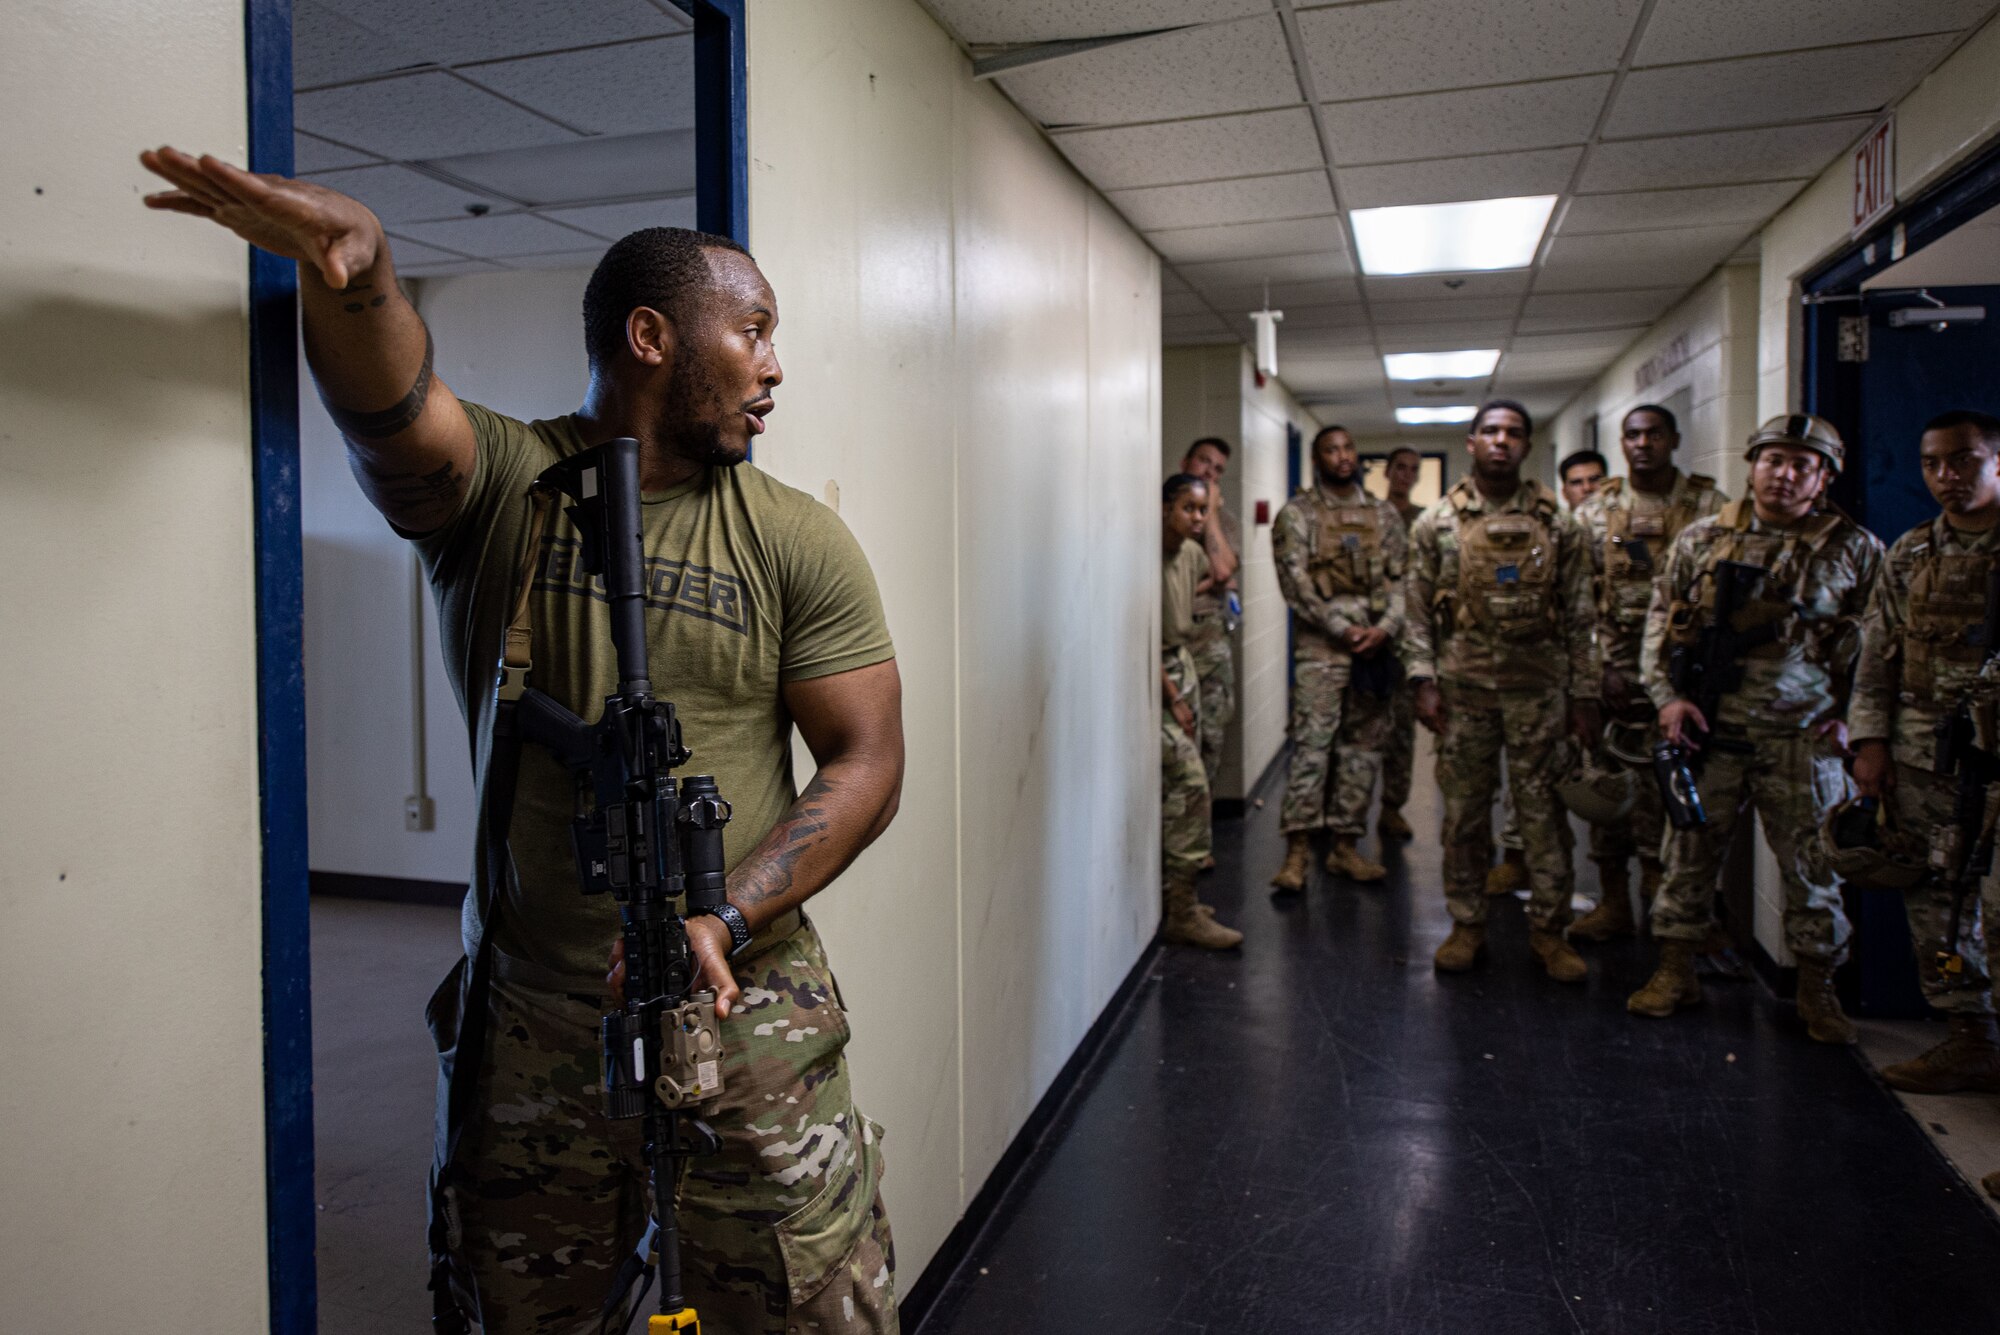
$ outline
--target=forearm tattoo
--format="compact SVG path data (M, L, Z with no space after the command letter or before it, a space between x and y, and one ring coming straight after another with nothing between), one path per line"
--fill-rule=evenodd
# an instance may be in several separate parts
M748 908L784 898L794 889L797 866L831 824L826 802L835 789L822 772L814 776L785 819L775 826L757 851L748 859L732 890L731 899L741 908Z
M394 436L414 425L421 417L427 402L433 378L434 345L430 332L426 327L426 345L424 357L412 388L398 403L386 409L366 412L348 409L323 398L329 413L343 434L350 439L383 439Z

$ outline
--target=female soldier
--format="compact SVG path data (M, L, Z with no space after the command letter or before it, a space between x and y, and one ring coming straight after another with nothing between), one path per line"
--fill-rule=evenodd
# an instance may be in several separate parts
M1193 605L1196 588L1209 569L1201 542L1210 495L1205 481L1179 472L1168 479L1163 489L1162 688L1161 748L1162 768L1164 940L1216 950L1238 947L1243 934L1214 921L1212 910L1196 900L1196 877L1211 848L1210 795L1199 746L1199 679L1188 645L1194 633Z

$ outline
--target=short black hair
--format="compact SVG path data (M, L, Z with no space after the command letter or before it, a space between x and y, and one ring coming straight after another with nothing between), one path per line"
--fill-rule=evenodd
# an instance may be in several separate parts
M1645 403L1629 409L1620 419L1621 433L1623 429L1623 425L1632 415L1643 412L1654 414L1663 422L1669 434L1679 436L1676 414L1664 406L1652 403Z
M1193 455L1196 450L1205 445L1215 447L1226 459L1232 457L1232 447L1226 440L1215 436L1205 436L1192 442L1184 453L1184 459Z
M1421 462L1422 454L1413 447L1405 446L1400 446L1391 450L1385 460L1385 464L1393 464L1397 458L1405 454L1418 458Z
M1489 412L1499 410L1508 410L1517 414L1521 419L1526 436L1533 438L1533 418L1524 405L1513 399L1496 397L1487 400L1479 406L1472 420L1471 431L1477 431L1484 418Z
M1580 450L1571 453L1560 461L1557 470L1559 479L1566 480L1566 474L1574 466L1588 464L1596 464L1601 473L1609 473L1608 462L1601 453L1591 450Z
M583 317L587 357L594 373L610 366L626 343L626 322L632 310L643 307L659 310L677 329L682 327L695 299L712 285L705 252L715 250L731 251L748 256L748 251L727 237L676 227L654 227L632 232L613 244L597 264L584 294Z
M2000 418L1976 410L1956 409L1937 415L1924 425L1923 435L1935 431L1947 431L1972 428L1983 442L2000 451Z
M1180 493L1198 485L1205 488L1209 485L1204 479L1185 472L1177 472L1167 478L1163 486L1162 497L1163 504L1171 504Z
M1341 424L1337 423L1321 427L1313 436L1309 444L1309 451L1316 451L1319 441L1336 431L1348 434L1351 441L1353 434L1348 428Z

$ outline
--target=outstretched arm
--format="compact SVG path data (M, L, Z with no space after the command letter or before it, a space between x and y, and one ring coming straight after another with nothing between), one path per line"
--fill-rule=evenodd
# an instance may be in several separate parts
M348 443L351 465L366 494L392 524L412 535L433 531L450 519L470 482L476 446L470 423L455 397L433 374L430 333L397 284L388 244L377 217L357 200L313 183L245 172L207 154L198 158L168 146L140 154L142 164L175 187L146 197L147 206L211 220L265 251L297 261L306 354L322 400Z

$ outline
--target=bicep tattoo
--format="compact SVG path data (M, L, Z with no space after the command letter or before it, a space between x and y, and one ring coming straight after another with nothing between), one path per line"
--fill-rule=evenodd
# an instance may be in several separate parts
M403 398L389 408L367 412L348 409L322 397L329 413L345 437L356 440L376 440L392 437L408 429L420 419L426 406L433 380L434 343L427 327L424 357L413 386Z

